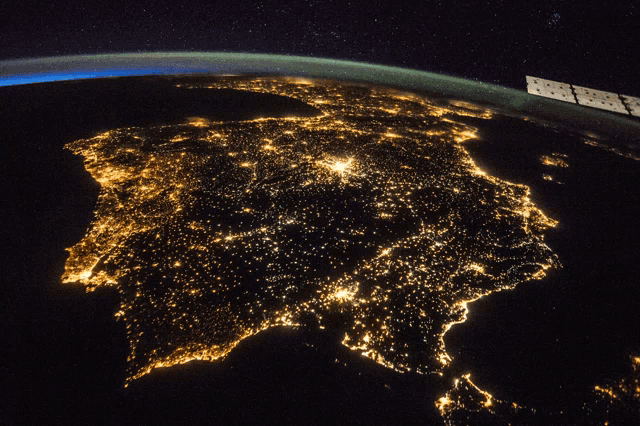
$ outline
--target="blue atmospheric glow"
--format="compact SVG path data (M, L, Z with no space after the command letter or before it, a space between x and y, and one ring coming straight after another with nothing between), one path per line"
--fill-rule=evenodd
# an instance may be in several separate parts
M76 55L48 58L18 59L0 62L0 86L22 85L67 80L132 76L202 74L231 75L284 75L292 77L334 79L385 85L423 93L433 93L443 97L485 104L525 116L551 123L563 123L571 128L587 132L615 135L616 139L637 141L640 134L640 124L623 116L528 94L523 91L455 77L396 67L326 58L316 58L286 55L222 52L149 52L94 55Z
M210 73L215 71L209 68L197 69L187 69L176 67L161 67L159 68L140 68L120 69L116 68L112 69L90 70L72 70L67 72L61 71L37 73L29 73L20 75L4 76L0 76L0 87L8 86L69 80L111 77L157 75L167 75L189 73Z

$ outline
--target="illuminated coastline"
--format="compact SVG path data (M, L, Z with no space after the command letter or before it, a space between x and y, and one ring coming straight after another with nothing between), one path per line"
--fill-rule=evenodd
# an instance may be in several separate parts
M465 320L467 303L492 292L511 288L525 280L541 278L549 267L558 266L557 258L543 242L543 230L556 225L530 202L528 188L496 179L477 167L463 146L475 136L475 129L456 120L455 116L491 117L491 111L466 105L437 105L418 95L387 89L294 78L244 78L220 77L182 87L241 90L289 96L315 106L321 113L314 117L258 118L246 121L218 122L202 117L191 118L181 125L118 129L69 144L68 148L84 158L86 168L101 186L96 215L85 237L70 250L62 281L83 283L89 291L100 286L118 286L122 304L116 316L125 322L130 346L129 381L160 368L196 360L217 360L227 355L241 340L274 326L297 326L303 318L312 318L323 329L328 318L338 315L344 322L342 344L380 364L400 372L440 372L450 360L442 339L451 326Z

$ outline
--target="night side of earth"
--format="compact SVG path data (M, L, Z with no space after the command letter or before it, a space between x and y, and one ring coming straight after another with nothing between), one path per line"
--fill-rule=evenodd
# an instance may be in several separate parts
M396 87L323 79L254 75L120 77L4 87L1 94L13 105L1 107L7 145L8 222L3 231L14 251L6 265L9 348L5 367L9 385L15 392L7 419L68 421L79 417L101 423L134 423L142 419L241 422L413 422L467 424L623 423L640 419L640 338L636 288L640 257L637 249L640 159L636 140L623 143L591 132L581 133L500 108Z

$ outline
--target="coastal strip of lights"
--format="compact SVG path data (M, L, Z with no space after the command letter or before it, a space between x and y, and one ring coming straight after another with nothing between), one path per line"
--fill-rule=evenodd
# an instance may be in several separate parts
M129 382L156 369L196 360L214 361L225 357L240 341L272 327L290 326L340 327L343 345L397 372L440 373L451 361L442 338L452 326L465 320L468 303L493 292L512 288L523 281L542 278L549 268L560 266L556 256L544 242L544 230L557 225L530 201L529 188L492 177L477 167L464 146L476 137L476 130L456 117L492 118L491 111L460 102L436 103L417 95L386 88L298 78L203 77L178 85L184 90L227 89L273 94L295 98L317 108L314 116L259 117L242 121L217 121L207 117L189 117L183 124L116 129L68 144L67 148L84 159L86 169L101 186L95 216L83 239L70 248L62 282L83 284L89 292L104 285L118 287L121 301L116 317L124 322L129 343ZM453 397L449 395L437 405L444 415ZM489 404L493 397L481 391L477 398Z

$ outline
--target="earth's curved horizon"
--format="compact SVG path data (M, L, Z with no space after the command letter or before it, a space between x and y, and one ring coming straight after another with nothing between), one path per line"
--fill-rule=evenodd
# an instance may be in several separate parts
M536 118L550 124L561 122L572 131L606 133L631 143L636 151L640 146L640 122L601 111L564 103L528 94L524 91L458 77L405 68L337 59L275 54L227 52L147 52L143 53L120 53L13 59L0 62L0 86L79 79L131 76L190 74L256 74L324 78L383 85L430 93L501 107L506 111Z

